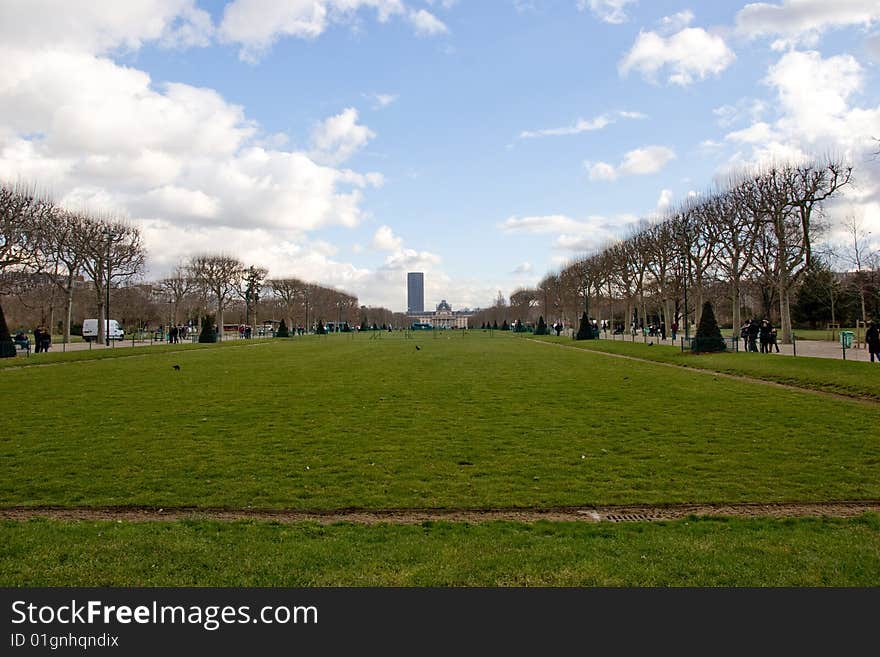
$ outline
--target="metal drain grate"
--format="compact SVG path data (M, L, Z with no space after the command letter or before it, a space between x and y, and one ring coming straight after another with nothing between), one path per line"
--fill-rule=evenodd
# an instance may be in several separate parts
M644 514L607 514L604 518L605 520L613 522L651 521L656 521L661 519L660 517Z

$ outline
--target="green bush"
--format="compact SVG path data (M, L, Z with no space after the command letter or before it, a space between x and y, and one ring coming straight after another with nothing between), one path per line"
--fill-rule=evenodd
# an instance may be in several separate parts
M583 340L598 339L598 330L593 327L585 310L579 323L580 324L579 329L576 335L576 340Z
M0 358L15 357L16 355L16 348L9 330L2 310L2 306L0 306Z
M537 326L534 332L534 335L549 335L549 331L542 315L539 318Z
M696 335L691 344L691 350L697 353L714 352L721 352L726 350L726 346L719 327L716 320L711 302L707 301L704 304L700 321L698 325Z
M213 343L217 341L217 333L214 328L214 315L206 315L202 318L201 325L201 329L198 341L200 343Z
M316 334L321 335L326 335L327 331L324 325L323 324L322 320L319 320L316 330Z
M290 336L289 330L286 324L283 318L280 323L279 327L274 337L282 338L286 338Z

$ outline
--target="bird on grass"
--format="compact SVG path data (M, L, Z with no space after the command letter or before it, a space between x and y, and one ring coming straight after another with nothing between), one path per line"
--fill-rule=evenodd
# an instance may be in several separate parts
M420 350L420 348L417 344L416 346L416 350Z
M171 367L176 371L178 371L181 369L180 366L181 365L176 364Z

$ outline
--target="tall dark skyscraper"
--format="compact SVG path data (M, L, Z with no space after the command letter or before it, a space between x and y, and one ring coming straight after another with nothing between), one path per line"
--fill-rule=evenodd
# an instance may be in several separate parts
M424 312L424 273L420 272L409 272L407 276L407 313L411 314Z

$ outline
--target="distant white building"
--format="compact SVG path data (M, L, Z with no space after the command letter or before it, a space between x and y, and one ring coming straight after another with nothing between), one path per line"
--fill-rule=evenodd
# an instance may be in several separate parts
M449 303L444 299L437 306L435 312L419 313L409 313L408 316L412 323L429 324L434 328L449 329L468 329L468 319L473 315L470 311L454 311Z

